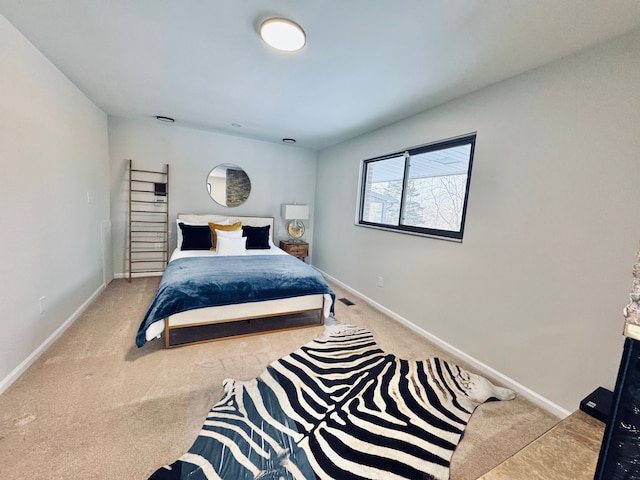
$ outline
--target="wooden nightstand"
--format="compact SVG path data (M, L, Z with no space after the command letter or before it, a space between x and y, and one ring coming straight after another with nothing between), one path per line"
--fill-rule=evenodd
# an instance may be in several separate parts
M279 244L280 248L289 254L298 258L303 261L308 256L309 248L309 244L303 241L299 241L281 240Z

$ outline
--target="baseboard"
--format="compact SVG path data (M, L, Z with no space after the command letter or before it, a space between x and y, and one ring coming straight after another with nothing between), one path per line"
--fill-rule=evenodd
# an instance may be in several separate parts
M0 381L0 395L23 374L26 370L31 365L48 349L85 310L106 287L104 283L61 325L39 346L5 378Z
M331 276L323 271L319 270L327 279L365 301L373 307L397 321L433 343L445 351L463 360L470 365L480 373L490 379L494 382L511 389L537 406L562 419L570 415L570 412L530 389L496 370L425 330L399 315Z

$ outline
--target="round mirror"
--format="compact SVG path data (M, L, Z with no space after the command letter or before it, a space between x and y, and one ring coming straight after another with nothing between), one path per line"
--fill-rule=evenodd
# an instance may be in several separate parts
M207 178L207 189L209 194L214 201L223 206L234 207L241 205L248 199L251 189L251 183L249 178L243 169L236 165L232 164L220 164L211 170Z

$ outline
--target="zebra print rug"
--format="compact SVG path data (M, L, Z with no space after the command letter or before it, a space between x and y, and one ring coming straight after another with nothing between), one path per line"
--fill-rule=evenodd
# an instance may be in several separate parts
M448 479L450 460L474 409L489 398L504 400L516 397L511 390L495 386L486 379L439 358L416 361L403 360L381 351L371 333L363 328L339 324L326 327L324 335L271 364L258 378L249 381L225 380L225 395L211 410L196 441L187 453L174 463L158 469L148 480L211 480L352 479L356 480Z

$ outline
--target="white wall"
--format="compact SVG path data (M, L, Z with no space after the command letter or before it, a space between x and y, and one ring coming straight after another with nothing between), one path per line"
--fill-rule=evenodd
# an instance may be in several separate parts
M122 275L127 271L126 258L128 190L127 175L128 158L133 160L134 168L151 169L162 169L165 163L170 165L169 193L171 230L171 248L175 247L175 218L178 213L214 213L218 214L275 216L276 244L279 239L287 238L284 228L284 220L280 218L280 204L294 202L310 205L310 220L304 222L307 228L305 239L311 239L313 235L313 207L315 199L316 151L289 145L272 143L212 132L164 124L153 119L137 120L109 117L109 137L111 165L111 198L114 268L116 275ZM237 207L223 207L214 202L207 193L206 182L210 170L221 163L233 163L243 168L251 179L252 190L247 202Z
M4 18L0 16L0 158L2 169L0 177L0 213L3 225L0 241L0 263L4 275L0 295L2 310L2 334L0 338L0 393L20 374L40 349L67 325L92 296L102 288L109 272L103 271L103 249L109 256L111 247L109 240L108 140L106 115L91 102ZM45 297L43 314L39 310L40 297Z
M320 152L318 163L314 265L376 302L569 411L577 409L580 400L599 385L613 389L622 346L623 309L631 286L630 272L640 240L640 55L640 34L636 33L485 89L409 119ZM354 223L360 159L469 132L478 131L464 240L462 244L356 227ZM376 287L377 275L384 276L384 288Z

